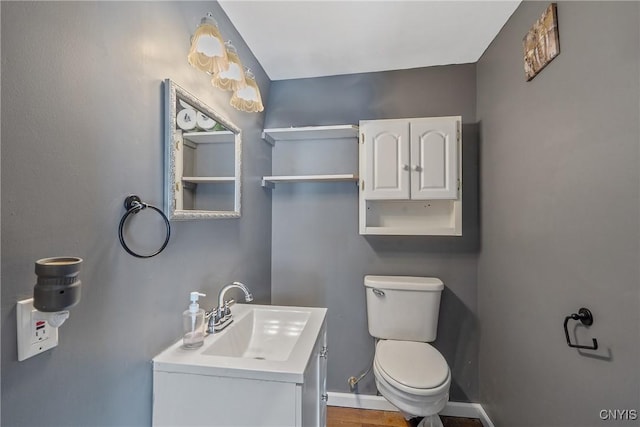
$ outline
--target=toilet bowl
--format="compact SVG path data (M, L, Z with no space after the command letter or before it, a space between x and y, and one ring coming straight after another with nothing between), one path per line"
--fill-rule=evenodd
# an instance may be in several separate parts
M377 343L373 369L376 385L381 394L392 404L410 418L417 416L430 416L438 413L444 408L448 400L451 377L449 368L443 356L434 348L430 344L406 341L381 340Z
M378 339L375 349L373 368L376 385L380 394L401 411L406 418L425 417L419 426L442 427L438 414L448 402L451 373L446 361L436 348L427 343L435 340L436 336L439 312L440 297L444 284L438 279L434 278L399 276L365 276L364 282L366 289L368 326L370 335Z

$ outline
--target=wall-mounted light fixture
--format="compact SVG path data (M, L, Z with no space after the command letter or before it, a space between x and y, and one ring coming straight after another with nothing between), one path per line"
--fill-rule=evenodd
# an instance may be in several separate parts
M80 300L81 282L78 278L82 259L77 257L57 257L40 259L35 264L35 272L37 276L37 280L34 290L33 298L17 301L17 328L18 360L21 361L54 347L58 345L58 329L69 316L69 309L77 304Z
M196 68L214 75L229 68L229 62L224 42L212 14L208 13L205 17L203 17L191 40L191 46L187 57L190 64Z
M264 110L259 88L256 82L255 77L251 71L243 67L237 51L230 41L225 44L211 12L206 14L191 40L191 46L188 56L188 60L191 65L211 75L211 82L213 86L234 92L230 101L232 107L245 112L260 112Z
M229 40L225 44L229 63L229 67L226 71L222 71L213 75L211 81L214 86L225 90L234 91L242 89L247 85L244 74L244 68L235 48Z
M247 112L260 112L264 110L264 107L261 98L260 92L254 76L250 69L245 69L245 75L246 87L240 89L234 92L230 102L233 107L239 110Z

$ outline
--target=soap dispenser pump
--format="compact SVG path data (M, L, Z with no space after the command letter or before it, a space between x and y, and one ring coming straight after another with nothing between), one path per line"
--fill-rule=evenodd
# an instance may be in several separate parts
M183 325L184 329L183 342L183 347L189 349L194 349L203 345L205 333L205 311L199 307L198 301L199 297L207 295L199 292L195 291L190 293L190 299L191 303L188 308L183 314Z

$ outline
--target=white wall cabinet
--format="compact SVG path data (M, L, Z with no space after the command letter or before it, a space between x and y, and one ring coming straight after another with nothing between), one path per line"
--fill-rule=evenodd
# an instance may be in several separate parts
M461 235L461 209L462 205L461 170L461 116L445 117L360 121L360 234L421 235Z

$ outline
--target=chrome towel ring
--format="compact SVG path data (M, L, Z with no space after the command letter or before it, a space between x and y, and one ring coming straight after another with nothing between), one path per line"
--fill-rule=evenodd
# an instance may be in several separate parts
M122 246L126 252L135 257L142 258L150 258L159 254L165 249L170 239L171 229L170 223L166 215L161 210L154 206L143 202L141 200L137 195L130 195L125 199L124 204L126 211L121 220L119 226L119 239ZM131 214L135 214L147 208L149 208L155 211L161 215L165 223L166 229L166 237L161 247L154 253L147 255L138 254L130 249L124 240L123 229L127 219Z

